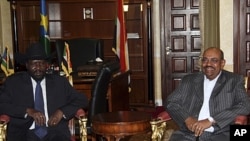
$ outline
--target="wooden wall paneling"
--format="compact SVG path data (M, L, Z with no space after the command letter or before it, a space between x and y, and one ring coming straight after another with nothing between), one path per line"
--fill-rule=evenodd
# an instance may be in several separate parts
M17 34L18 38L18 44L19 52L24 53L25 51L25 49L30 43L35 42L39 40L39 36L40 28L39 30L40 20L40 14L39 10L40 10L39 2L18 2L16 3L17 15L17 26L18 30Z
M126 28L128 34L132 34L134 36L128 36L128 42L130 67L132 75L131 76L131 86L130 101L130 105L134 106L143 105L149 105L148 88L148 60L147 31L148 26L147 23L147 1L145 0L131 0L129 1L125 1L125 3L128 7L128 10L129 11L125 12Z
M115 25L117 1L115 0L47 0L47 13L49 21L49 34L51 41L52 52L53 51L55 39L68 39L81 37L92 38L99 38L104 40L104 60L112 60L116 59L114 52L112 52ZM148 46L147 7L147 0L125 0L125 4L128 5L128 10L125 14L126 26L127 33L136 33L136 36L128 38L129 55L131 74L131 86L132 90L130 94L130 101L131 105L146 105L149 103L148 98ZM39 29L40 21L40 0L16 0L15 2L17 15L18 47L20 53L24 53L28 45L33 42L39 41L40 27Z

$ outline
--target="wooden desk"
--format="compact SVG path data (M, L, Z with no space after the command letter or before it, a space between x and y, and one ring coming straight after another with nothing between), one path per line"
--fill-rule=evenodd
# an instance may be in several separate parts
M128 78L129 72L121 72L116 74L112 77L109 87L107 94L107 96L109 112L123 110L129 110L129 101L128 82ZM73 87L80 92L85 93L90 100L91 94L91 89L93 81L93 79L74 78L73 81Z
M126 136L150 132L151 128L150 121L151 117L150 114L144 112L132 111L118 111L116 112L103 113L95 115L92 120L92 129L95 134L101 135L107 139L109 141L113 140L118 141Z

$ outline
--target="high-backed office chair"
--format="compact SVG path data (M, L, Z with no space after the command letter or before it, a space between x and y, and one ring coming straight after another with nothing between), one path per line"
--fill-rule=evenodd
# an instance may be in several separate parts
M103 41L102 39L86 38L73 38L75 39L71 39L65 40L59 39L55 41L55 44L57 52L58 62L62 62L63 58L63 53L65 42L67 42L69 46L70 52L70 57L72 65L73 72L76 72L77 68L77 67L85 65L87 62L96 61L94 60L98 57L102 59L103 61L104 57L103 45ZM61 65L60 63L59 66L60 70L62 70Z
M87 121L86 118L81 117L79 121L79 134L82 141L86 141L87 138L92 138L91 133L92 135L91 126L92 117L96 114L104 112L108 112L107 93L111 77L112 77L112 73L117 70L117 63L115 63L109 62L102 65L96 76L92 85L90 102L89 103L89 107L86 112L87 112ZM70 51L70 57L72 65L73 71L77 72L77 67L84 65L90 61L94 61L97 57L103 59L103 41L98 39L94 39L76 38L78 39L62 40L56 40L56 46L58 57L58 61L61 62L63 61L63 51L65 43L66 42L68 43Z
M88 110L87 111L87 121L86 125L87 129L88 139L92 139L96 137L93 135L92 134L92 117L97 114L102 113L108 112L108 108L107 93L109 86L110 81L112 77L112 75L115 70L117 70L117 65L112 63L107 63L109 64L104 64L103 66L98 72L92 85L91 94L91 96ZM83 123L82 125L84 125ZM84 129L83 127L82 129Z

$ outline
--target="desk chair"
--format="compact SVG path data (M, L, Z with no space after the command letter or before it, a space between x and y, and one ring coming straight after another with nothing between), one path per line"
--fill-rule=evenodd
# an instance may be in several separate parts
M65 44L65 42L67 42L69 46L70 52L70 57L72 65L73 72L76 72L77 68L77 67L85 65L88 62L93 62L98 57L102 59L103 61L104 57L103 44L103 40L99 39L89 38L75 38L73 39L66 39L68 40L57 39L55 42L55 46L56 46L58 62L62 62L63 58L63 52ZM60 63L59 65L59 69L62 70L61 65Z
M96 137L92 132L92 117L97 114L102 113L108 112L108 108L107 93L109 85L109 83L112 77L113 72L117 69L117 65L112 63L108 64L105 64L98 72L92 85L91 96L88 110L87 111L87 121L81 123L81 125L86 125L86 129L83 128L85 127L79 127L82 129L87 131L87 138L92 140L96 140L96 138L100 138L98 139L101 140L101 137ZM80 132L80 136L85 136L83 135L85 134L81 135L81 133Z

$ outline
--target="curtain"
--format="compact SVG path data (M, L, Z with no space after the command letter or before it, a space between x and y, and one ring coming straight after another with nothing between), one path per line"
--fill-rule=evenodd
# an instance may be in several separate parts
M199 1L200 5L200 18L199 16L200 26L201 44L201 55L205 49L209 47L220 47L220 38L219 19L219 0L201 0Z

